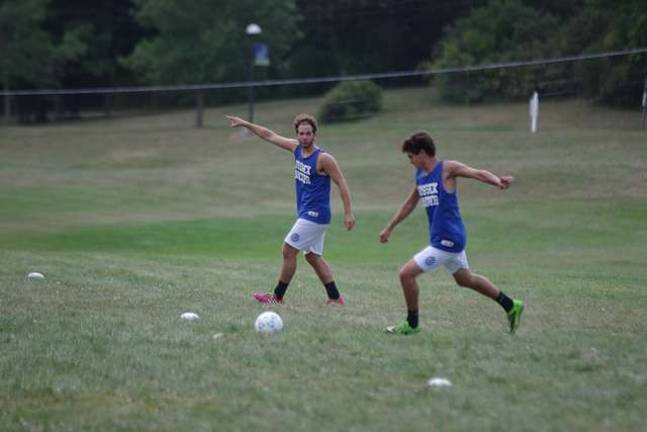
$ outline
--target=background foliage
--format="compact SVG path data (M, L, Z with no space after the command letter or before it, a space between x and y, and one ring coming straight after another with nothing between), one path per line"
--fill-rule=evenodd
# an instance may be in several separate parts
M559 19L522 4L520 0L495 0L485 7L477 9L468 17L460 19L439 45L438 53L432 67L439 68L508 62L519 60L530 60L534 58L549 58L558 56L559 52L553 48L552 37L559 29ZM501 69L474 73L441 75L437 81L441 91L441 96L450 101L480 101L487 97L504 96L515 98L526 97L540 80L544 79L545 71L537 68L527 68L522 70L514 69Z
M440 68L537 59L647 47L647 3L633 0L625 0L612 4L603 1L567 2L560 9L548 2L513 0L493 0L483 7L475 9L469 16L458 20L438 45L432 62L423 65ZM636 106L647 72L647 55L640 54L593 61L519 69L498 70L467 74L442 75L437 81L443 98L450 101L479 101L489 97L525 98L535 88L548 92L554 91L555 82L571 93L581 91L591 99L610 104Z
M251 53L250 44L244 30L249 23L256 22L263 27L262 40L270 45L274 68L280 70L284 65L282 59L300 34L297 25L299 16L293 0L270 0L259 2L252 0L233 1L211 0L186 3L179 0L136 0L138 21L153 31L153 35L140 41L131 55L125 59L125 64L141 75L145 82L155 84L192 84L223 81L238 81L244 78Z
M264 29L256 39L270 46L271 67L257 69L257 78L311 77L413 69L419 65L439 67L478 64L484 62L536 59L647 46L647 2L640 0L621 0L612 3L600 0L473 0L469 1L379 0L335 0L313 3L302 0L197 0L187 3L176 0L100 0L89 4L80 0L0 0L0 77L4 90L39 88L77 88L143 84L196 84L246 80L251 40L245 33L245 26L254 21ZM578 92L603 103L635 106L647 72L647 55L643 54L562 66L458 75L437 80L442 96L450 100L477 101L489 96L524 97L536 86L560 84L571 93ZM330 87L328 84L265 90L283 96L322 92ZM400 81L390 81L384 85L397 85Z
M325 95L323 102L318 116L322 122L333 122L337 121L361 118L377 113L382 107L382 89L376 84L371 81L346 81L337 85Z

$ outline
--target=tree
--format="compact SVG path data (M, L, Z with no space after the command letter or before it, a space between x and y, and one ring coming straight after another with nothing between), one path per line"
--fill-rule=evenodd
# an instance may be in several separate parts
M523 4L533 8L543 14L549 14L556 17L567 19L579 14L584 6L586 0L523 0Z
M610 3L599 0L589 0L585 9L569 23L566 33L566 40L575 41L580 49L585 52L602 52L647 47L647 2L640 0L620 0ZM627 56L597 60L578 64L575 70L577 79L583 84L585 95L595 100L612 105L635 106L640 103L640 98L647 73L647 54L636 54Z
M41 25L46 15L46 8L48 0L26 0L21 2L3 1L0 5L0 57L0 77L4 91L17 88L43 86L52 82L50 71L51 62L53 55L51 42L48 34L42 30ZM34 120L43 122L46 118L47 108L46 101L43 97L31 97L20 100L21 104L16 104L19 117L21 121L28 122ZM4 97L4 104L5 117L9 119L11 103L9 97Z
M244 81L250 56L250 39L245 33L246 26L252 22L261 26L263 32L259 40L270 44L272 69L281 69L285 67L284 57L299 34L297 27L298 15L293 0L265 0L261 2L253 0L197 0L188 2L180 0L134 0L137 7L137 18L142 25L151 31L152 35L140 41L130 55L124 59L124 64L137 74L147 84L193 84L223 81Z
M304 37L295 48L293 56L297 61L293 62L293 72L298 76L313 76L362 73L412 69L428 55L428 47L433 45L443 36L443 28L460 16L468 15L471 2L433 2L426 0L333 0L322 2L298 0L298 4L303 17L303 29Z
M53 47L49 34L44 31L41 26L46 16L46 8L49 0L25 0L20 2L8 1L1 1L0 6L0 56L0 75L5 90L25 85L32 86L45 85L51 83L50 66L53 55Z
M459 19L441 42L436 52L432 67L436 69L552 57L560 52L554 43L554 35L558 33L560 21L551 15L543 14L532 8L524 5L520 0L494 0L484 7L476 9L467 17ZM547 71L541 68L513 68L459 74L459 73L440 75L434 82L439 87L441 96L445 99L453 101L478 101L488 97L498 97L502 96L516 98L527 97L539 81L546 79Z
M133 5L131 0L95 0L91 3L84 0L50 0L45 27L58 47L54 72L63 88L72 88L126 84L130 79L128 72L118 61L119 57L130 54L137 40L145 34L130 12Z
M123 21L115 20L115 15L107 12L112 6L117 10L123 10L123 6L130 4L128 0L105 0L94 2L92 12L83 1L75 0L26 0L22 1L1 1L0 10L0 75L4 89L19 89L63 87L67 88L86 87L90 85L111 82L117 73L115 51L111 49L112 36L120 33ZM49 110L56 102L63 101L56 104L58 113L62 114L63 108L74 115L78 110L73 96L58 98L43 96L21 96L16 99L16 108L20 122L45 121ZM5 101L5 110L8 111L8 97Z

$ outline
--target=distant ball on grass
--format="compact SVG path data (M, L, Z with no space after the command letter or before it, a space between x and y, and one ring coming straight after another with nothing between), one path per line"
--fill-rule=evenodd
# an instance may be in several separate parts
M181 314L180 318L184 320L191 321L199 319L199 318L198 314L191 312L186 312Z
M281 318L277 313L271 311L267 311L260 314L256 319L254 326L257 332L263 334L276 334L280 332L283 328L283 322Z
M45 278L45 277L42 273L38 272L31 272L27 275L27 279L30 280L44 280Z
M437 377L433 377L435 378L431 378L428 382L428 385L432 387L451 387L452 385L451 381L445 378Z

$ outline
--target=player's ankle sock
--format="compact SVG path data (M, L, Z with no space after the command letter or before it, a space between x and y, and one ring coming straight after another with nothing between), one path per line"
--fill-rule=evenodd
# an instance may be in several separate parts
M409 310L408 309L407 318L407 322L409 323L410 327L414 329L418 327L418 310L413 311Z
M288 287L288 283L279 280L276 287L275 288L274 292L275 296L278 300L282 299Z
M496 302L500 304L504 309L507 313L508 312L513 308L513 300L501 291L500 292L497 298L496 297Z
M340 295L339 291L338 290L334 281L332 281L328 283L324 284L328 297L333 300L339 299Z

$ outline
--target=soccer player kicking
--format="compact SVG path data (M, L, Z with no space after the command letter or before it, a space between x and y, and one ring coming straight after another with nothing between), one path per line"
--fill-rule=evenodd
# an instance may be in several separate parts
M350 191L344 176L333 156L319 148L315 142L317 123L314 117L306 114L298 114L293 123L297 139L283 137L264 127L233 116L225 116L231 121L231 127L244 127L262 139L294 154L295 162L295 172L297 220L285 238L282 248L283 259L278 282L273 293L254 293L253 298L262 303L283 303L283 298L296 270L297 264L296 258L299 251L303 251L307 262L311 265L326 289L329 304L344 304L344 298L340 294L334 280L333 272L323 256L324 238L331 220L330 179L338 186L344 209L344 226L350 231L355 223L352 207Z
M443 161L436 158L436 149L432 138L427 132L421 131L404 140L401 147L402 152L407 154L411 164L416 168L415 179L416 185L392 219L379 235L379 240L383 243L387 242L394 228L412 212L420 200L423 204L427 214L430 238L430 245L418 253L400 269L399 275L408 311L406 320L396 325L387 327L386 332L397 334L411 334L419 331L418 314L418 302L419 290L416 278L424 272L431 272L442 265L450 272L458 285L470 288L500 304L507 313L511 333L515 333L519 325L524 306L523 301L511 299L486 278L470 271L465 251L466 234L459 209L457 193L457 177L463 177L473 179L492 185L504 190L510 186L513 180L511 176L498 176L488 171L475 169L456 161Z

